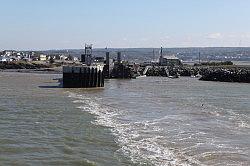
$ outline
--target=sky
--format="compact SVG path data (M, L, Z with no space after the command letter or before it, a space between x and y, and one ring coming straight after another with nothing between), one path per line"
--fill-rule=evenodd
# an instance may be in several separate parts
M93 44L94 48L139 48L166 47L166 48L177 47L250 47L250 0L0 0L0 50L10 49L19 50L36 50L59 49L78 49L83 47L85 42Z

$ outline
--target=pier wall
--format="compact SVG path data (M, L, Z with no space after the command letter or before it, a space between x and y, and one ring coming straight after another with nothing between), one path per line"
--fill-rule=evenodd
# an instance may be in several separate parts
M63 66L63 87L66 88L89 88L100 87L104 87L104 81L103 66Z

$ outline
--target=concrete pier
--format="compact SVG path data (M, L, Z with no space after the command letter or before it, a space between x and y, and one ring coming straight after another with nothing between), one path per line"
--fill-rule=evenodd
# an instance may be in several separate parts
M89 88L100 87L104 87L104 81L103 66L99 65L95 65L91 66L63 66L63 87L66 88Z

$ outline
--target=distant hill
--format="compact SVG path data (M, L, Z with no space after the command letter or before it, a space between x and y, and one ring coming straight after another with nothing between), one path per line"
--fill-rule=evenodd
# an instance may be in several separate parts
M205 61L216 60L220 60L225 61L223 60L240 61L250 61L250 47L193 47L189 48L164 48L163 50L163 54L166 55L175 55L181 59L185 61L194 61L199 59L199 52L201 60ZM108 50L113 58L115 58L118 51L122 52L123 59L128 60L132 60L138 62L150 61L154 59L158 59L159 58L159 54L160 48L154 48L155 55L153 55L153 48L109 48ZM80 57L80 55L84 53L84 49L70 49L68 50L52 50L42 51L43 53L48 54L69 54L75 56ZM93 49L93 55L96 56L100 56L104 57L105 55L106 50L104 49L96 48L98 49Z

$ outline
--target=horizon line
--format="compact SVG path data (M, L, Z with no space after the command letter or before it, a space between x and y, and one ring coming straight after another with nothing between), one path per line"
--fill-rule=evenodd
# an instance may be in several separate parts
M250 46L191 46L189 47L162 47L164 49L177 49L194 48L250 48ZM33 50L29 49L1 49L0 51L10 50L17 51L51 51L56 50L54 51L59 50L84 50L84 48L51 48L47 49L31 49ZM161 47L96 47L94 48L93 49L93 50L98 49L107 49L105 48L110 49L160 49Z

